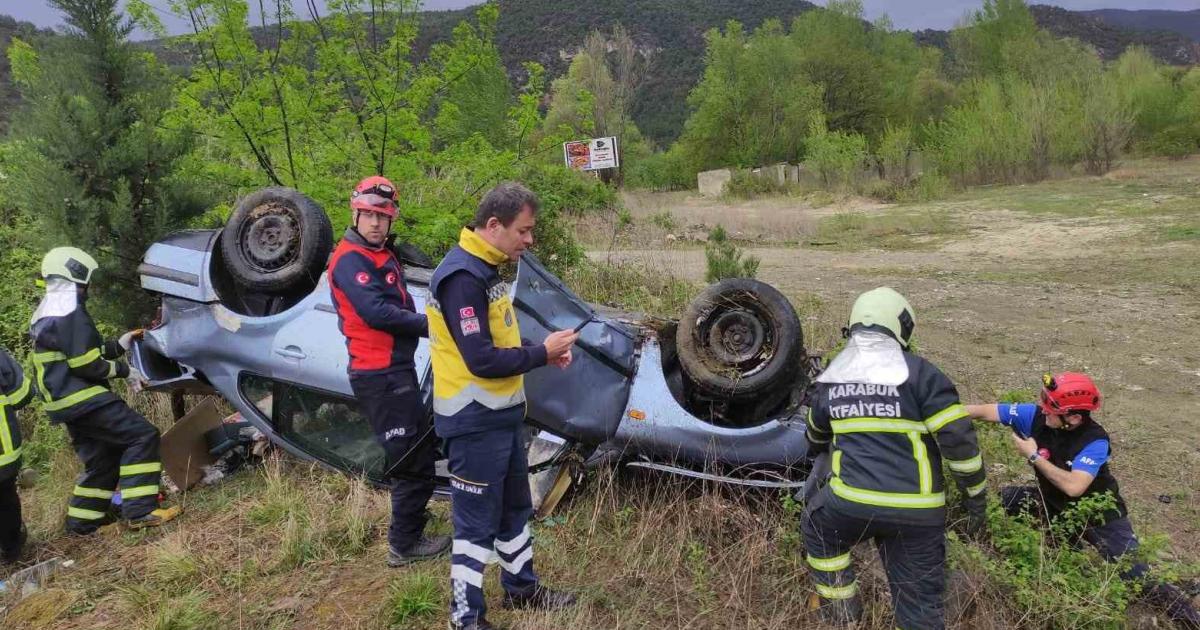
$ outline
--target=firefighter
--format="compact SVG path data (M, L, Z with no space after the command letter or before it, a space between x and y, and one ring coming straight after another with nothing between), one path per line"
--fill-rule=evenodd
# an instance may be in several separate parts
M1109 494L1114 502L1111 507L1093 516L1081 534L1081 539L1093 546L1106 561L1112 562L1137 551L1139 544L1127 515L1127 508L1108 464L1111 454L1111 443L1108 434L1092 415L1101 408L1101 394L1094 381L1087 374L1067 372L1055 375L1044 374L1039 403L967 405L966 410L971 416L1010 427L1015 448L1029 463L1035 474L1037 486L1009 486L1001 489L1001 502L1012 516L1027 510L1051 521L1085 498ZM1144 583L1147 602L1161 608L1169 618L1189 628L1200 628L1200 614L1190 603L1187 596L1175 586L1146 578L1150 566L1138 561L1120 576L1124 579Z
M893 289L882 287L861 294L854 304L846 330L847 344L818 379L811 397L807 433L811 450L829 453L829 474L812 482L822 485L806 504L801 522L808 563L821 601L820 613L826 621L846 625L862 618L862 607L849 553L859 541L874 540L887 573L898 628L943 628L946 498L941 463L948 464L964 500L969 535L979 535L985 526L986 480L974 429L951 381L930 362L908 351L916 314L905 298Z
M451 627L484 630L494 628L487 622L482 582L486 564L500 563L505 608L560 609L574 604L574 596L541 586L532 564L533 543L528 522L533 513L523 432L526 408L522 374L548 364L564 369L572 362L570 349L578 336L571 331L555 331L540 346L522 340L508 286L498 274L498 265L517 260L532 243L538 204L537 196L519 184L504 182L487 193L479 205L472 226L462 230L458 244L446 255L431 279L431 299L427 307L434 379L433 401L437 434L445 439L451 483L454 534L451 574Z
M109 379L129 377L130 367L118 359L128 350L136 333L129 331L116 340L104 342L85 307L89 284L98 266L90 255L74 247L60 247L50 250L43 259L41 272L47 289L31 320L32 356L44 408L51 422L64 424L84 468L75 485L67 512L67 532L84 536L117 519L112 502L116 490L120 490L120 515L132 529L159 525L177 515L179 508L159 509L161 467L158 430L108 388Z
M20 556L26 537L26 531L22 521L20 500L17 492L16 481L21 462L22 440L17 415L17 411L29 402L35 392L31 383L19 365L5 349L0 348L0 562L15 562Z
M351 388L385 454L385 464L390 485L392 516L388 536L388 565L394 567L444 554L449 548L451 537L426 535L427 505L434 491L436 437L432 436L415 369L414 355L419 338L429 336L425 315L415 312L415 302L405 287L403 267L390 248L390 230L397 211L395 186L384 177L374 176L361 180L351 194L352 223L329 261L329 283L350 358L348 368Z

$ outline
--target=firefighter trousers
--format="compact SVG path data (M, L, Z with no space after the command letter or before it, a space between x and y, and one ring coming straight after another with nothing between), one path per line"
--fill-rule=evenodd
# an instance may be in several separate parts
M0 560L9 561L15 561L19 555L22 544L22 516L20 499L18 494L15 474L0 480Z
M159 453L160 437L158 429L122 401L117 401L102 406L64 423L77 455L85 468L77 480L68 506L67 529L73 533L88 534L114 518L111 514L114 491L119 489L121 493L121 516L126 519L137 519L158 508L162 465Z
M419 540L425 528L427 517L427 505L434 491L436 440L422 397L415 371L411 369L379 374L354 374L350 379L353 392L377 439L385 453L385 469L390 486L391 504L391 521L388 537L389 545L398 552L404 552Z
M538 580L533 567L533 542L529 525L533 510L529 481L523 426L447 438L454 532L451 573L451 622L453 627L465 627L484 619L486 610L483 589L483 576L487 564L499 562L501 569L501 584L506 593L527 594L537 586Z
M874 541L887 574L897 627L907 630L940 629L944 627L943 596L945 588L945 526L915 525L885 522L877 519L866 519L844 513L829 503L830 489L826 487L820 491L806 507L801 524L806 552L806 559L823 604L837 604L857 600L857 584L849 553L854 545L867 540Z

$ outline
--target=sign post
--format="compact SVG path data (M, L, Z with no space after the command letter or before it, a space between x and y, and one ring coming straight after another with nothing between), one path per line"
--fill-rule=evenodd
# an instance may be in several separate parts
M568 141L563 144L564 158L566 166L574 170L585 171L594 171L608 169L615 169L619 167L619 157L617 137L605 137L581 141Z

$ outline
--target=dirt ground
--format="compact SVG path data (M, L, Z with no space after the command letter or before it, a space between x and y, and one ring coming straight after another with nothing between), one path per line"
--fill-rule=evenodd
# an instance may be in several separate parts
M1194 229L1200 219L1200 158L1178 162L1140 162L1102 178L1086 178L1028 186L987 188L933 204L890 208L868 201L843 200L834 211L882 216L891 213L933 213L960 224L959 234L919 248L923 235L914 235L914 249L847 248L825 241L762 245L762 238L741 241L746 253L761 259L758 277L785 292L803 312L811 349L827 349L857 293L884 284L905 293L917 311L919 349L956 380L965 401L988 401L1007 391L1035 388L1043 371L1086 370L1097 379L1105 398L1100 419L1113 437L1113 468L1138 526L1168 534L1180 559L1200 561L1200 476L1200 354L1200 237ZM702 283L706 253L698 245L664 241L588 252L593 258L640 262ZM653 210L679 216L682 224L726 222L754 234L761 210L748 217L735 205L723 217L705 209L694 222L689 212L714 203L677 196ZM782 207L778 198L774 209L800 224L815 225L831 215L829 208Z

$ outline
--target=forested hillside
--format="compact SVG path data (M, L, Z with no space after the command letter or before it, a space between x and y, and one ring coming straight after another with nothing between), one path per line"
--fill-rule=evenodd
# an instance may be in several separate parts
M816 5L804 0L763 0L749 3L732 0L682 0L674 3L657 0L612 0L584 3L567 0L502 0L495 41L511 80L518 85L524 78L523 62L534 61L543 64L550 79L563 75L590 31L609 31L617 23L629 31L646 63L632 103L632 116L643 135L663 148L679 137L688 113L686 101L688 91L697 84L704 66L704 33L736 19L750 32L766 19L777 18L785 24ZM1093 46L1104 60L1114 60L1130 46L1145 46L1155 58L1167 64L1184 65L1200 62L1200 47L1178 33L1141 31L1114 25L1107 14L1069 11L1052 6L1036 5L1031 8L1039 26L1060 37L1073 37ZM456 24L474 19L474 8L458 10L421 12L419 32L411 50L418 60L426 56L434 43L448 41ZM172 67L187 67L187 55L169 40L144 43ZM947 31L924 30L916 33L917 42L948 50ZM0 60L0 105L9 105L14 94L7 76L7 58ZM1155 20L1137 22L1153 25L1164 23L1173 15L1185 24L1199 12L1128 12L1156 14ZM6 46L10 34L20 28L33 31L32 25L19 26L13 19L0 15L0 46ZM255 27L252 32L259 45L270 44L276 31ZM4 130L10 107L0 107L0 130Z

